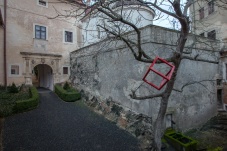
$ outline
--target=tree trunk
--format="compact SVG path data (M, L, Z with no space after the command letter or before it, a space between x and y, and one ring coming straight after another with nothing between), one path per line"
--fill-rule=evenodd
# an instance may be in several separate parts
M160 151L161 151L161 140L163 133L163 123L167 107L168 103L168 99L167 98L163 99L165 98L162 98L159 111L158 116L155 122L154 129L154 142L153 142L154 144L153 145L155 149L155 150Z
M161 144L161 139L163 135L164 129L164 124L163 124L166 112L167 111L168 101L174 86L175 81L177 74L181 61L180 55L175 55L175 59L174 63L175 67L175 70L172 76L172 78L167 84L166 88L164 92L164 94L161 99L160 107L159 108L159 112L157 118L155 122L154 129L154 140L153 144L154 150L159 151L161 151L161 147L162 143Z

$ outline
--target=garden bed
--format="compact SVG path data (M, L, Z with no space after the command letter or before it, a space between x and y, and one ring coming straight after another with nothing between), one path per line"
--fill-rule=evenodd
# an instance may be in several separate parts
M178 151L192 151L196 150L197 145L197 141L178 132L176 132L173 130L167 130L165 134L164 133L164 137L167 141L168 142Z
M55 93L63 100L67 102L73 102L79 100L81 97L80 93L76 90L74 88L70 87L65 88L65 89L59 85L55 85Z
M35 108L38 104L38 93L35 87L30 87L32 88L22 90L17 93L11 93L8 91L2 88L0 90L0 117L4 117L9 116L15 113L19 113L22 112Z

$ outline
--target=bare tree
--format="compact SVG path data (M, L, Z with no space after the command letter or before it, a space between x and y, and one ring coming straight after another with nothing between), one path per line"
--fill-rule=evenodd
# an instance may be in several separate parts
M188 1L183 7L182 1L178 0L168 1L173 11L169 11L161 7L162 3L157 1L145 2L140 0L136 1L142 5L146 5L155 9L160 12L164 13L178 20L181 26L180 35L177 41L177 45L175 50L173 54L170 58L165 58L166 61L172 62L175 66L175 70L173 74L172 78L167 84L164 91L160 93L146 96L137 96L135 92L132 92L131 98L136 99L140 99L138 100L157 98L157 97L161 98L161 101L158 115L154 125L154 141L153 145L154 149L160 151L161 149L161 138L163 134L163 123L167 108L168 102L170 95L174 88L174 83L176 79L177 73L182 60L186 59L198 61L209 61L207 60L201 60L198 56L193 58L184 55L184 48L189 34L190 28L190 22L189 17L187 13L189 8L193 1ZM106 24L99 24L98 26L104 30L104 31L125 42L125 43L131 51L135 59L142 62L152 62L154 58L152 58L142 49L141 44L141 35L140 31L135 24L131 22L126 19L120 14L112 10L111 6L114 2L113 1L109 2L97 1L92 7L96 9L99 12L103 13L107 17L109 22L113 24L119 23L119 22L123 24L128 26L135 31L137 37L136 40L131 40L127 37L122 34L121 29L116 29L110 28L114 26L106 26ZM116 2L121 3L122 9L124 5L124 1L118 1ZM217 63L216 61L211 63ZM115 26L118 27L120 26Z
M179 36L176 42L176 47L172 54L169 58L163 58L170 62L175 66L175 70L170 81L167 84L163 91L159 93L145 96L137 96L136 92L132 90L131 98L141 100L148 99L161 98L160 106L157 118L154 125L154 131L153 150L161 151L161 138L163 134L163 123L166 112L169 99L172 91L174 91L174 85L181 62L185 59L195 61L207 62L212 63L218 64L218 61L214 61L200 58L200 55L198 54L192 57L186 54L188 53L184 51L185 45L189 35L190 31L190 27L191 21L189 17L188 12L189 7L193 4L193 0L188 0L186 3L182 0L176 0L160 1L156 0L146 1L138 0L133 2L140 6L145 6L149 8L153 9L159 14L158 17L162 16L161 14L163 13L174 18L178 21L180 25ZM124 14L124 8L127 4L128 1L119 0L105 1L103 0L99 1L94 1L92 5L88 5L80 8L80 13L78 13L73 17L78 17L83 14L87 17L91 17L97 15L102 19L97 23L97 27L101 32L106 33L106 36L120 40L124 42L132 53L135 59L141 62L147 63L151 63L154 59L142 48L142 39L141 32L137 25L140 21L134 22L130 21L127 14ZM131 38L127 33L132 30L136 38ZM182 91L185 86L193 84L193 83L188 83L179 90L177 91ZM114 10L116 6L120 8L117 12ZM196 42L195 42L190 46L193 48ZM138 10L139 13L139 7ZM193 40L196 41L196 39Z

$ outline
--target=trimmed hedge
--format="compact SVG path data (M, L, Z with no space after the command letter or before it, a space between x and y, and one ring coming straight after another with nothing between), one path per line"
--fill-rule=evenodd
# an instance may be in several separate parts
M63 100L67 102L73 102L79 100L81 97L80 93L78 92L74 89L70 88L70 92L68 92L59 85L55 85L55 93Z
M37 107L39 103L39 95L37 90L34 86L30 88L30 90L31 98L30 98L26 100L22 100L16 101L14 108L14 112L17 113L27 111L33 109Z

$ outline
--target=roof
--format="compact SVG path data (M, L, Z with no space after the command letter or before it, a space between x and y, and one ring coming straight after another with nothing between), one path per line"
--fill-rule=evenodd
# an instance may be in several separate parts
M2 15L1 10L0 8L0 26L3 26L4 24Z

